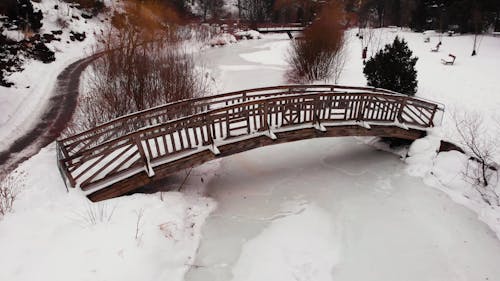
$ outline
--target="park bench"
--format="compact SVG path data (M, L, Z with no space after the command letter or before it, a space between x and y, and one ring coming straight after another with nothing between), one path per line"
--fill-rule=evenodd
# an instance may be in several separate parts
M440 47L442 43L440 41L432 50L431 48L431 52L438 52Z
M453 65L456 59L456 56L452 54L449 54L448 57L441 59L441 62L445 65Z

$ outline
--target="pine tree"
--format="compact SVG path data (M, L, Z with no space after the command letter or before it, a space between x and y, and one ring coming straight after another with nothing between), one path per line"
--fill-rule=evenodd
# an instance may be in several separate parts
M386 45L384 49L379 51L376 55L367 61L363 71L367 79L369 86L391 90L411 96L415 95L417 88L417 72L415 69L415 65L418 59L417 57L412 57L412 52L408 47L405 41L396 37L393 43Z

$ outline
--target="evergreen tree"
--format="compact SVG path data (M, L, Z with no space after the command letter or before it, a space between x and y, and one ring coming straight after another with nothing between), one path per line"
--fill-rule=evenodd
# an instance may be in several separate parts
M43 17L41 10L35 11L32 4L30 0L0 0L0 15L5 15L13 25L17 26L20 29L24 29L29 28L36 32L40 29L42 25L41 21Z
M405 41L396 37L393 43L386 45L384 49L379 51L376 55L367 61L365 66L363 72L367 79L369 86L391 90L411 96L415 95L417 88L417 72L415 69L415 65L418 59L417 57L412 57L412 52L408 47Z

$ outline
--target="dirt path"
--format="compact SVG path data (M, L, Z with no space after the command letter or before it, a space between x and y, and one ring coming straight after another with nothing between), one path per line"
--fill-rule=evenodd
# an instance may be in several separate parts
M47 107L36 125L13 143L7 150L0 152L0 179L18 167L24 161L36 154L44 147L57 139L68 123L71 119L76 107L79 90L80 77L85 68L93 61L103 55L102 52L80 60L69 65L58 75L54 92L49 101Z

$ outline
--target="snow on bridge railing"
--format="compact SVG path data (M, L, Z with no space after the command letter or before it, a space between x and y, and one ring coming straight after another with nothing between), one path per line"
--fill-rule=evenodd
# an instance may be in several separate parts
M149 174L154 173L151 164L160 158L164 159L201 148L241 134L251 135L263 131L269 131L286 127L308 124L325 124L329 126L351 122L380 123L423 129L436 125L436 114L443 109L441 105L417 98L413 98L382 89L333 85L290 85L246 90L237 92L176 102L121 117L90 130L57 142L58 160L63 176L68 179L71 186L77 185L85 189L127 175L145 170Z

